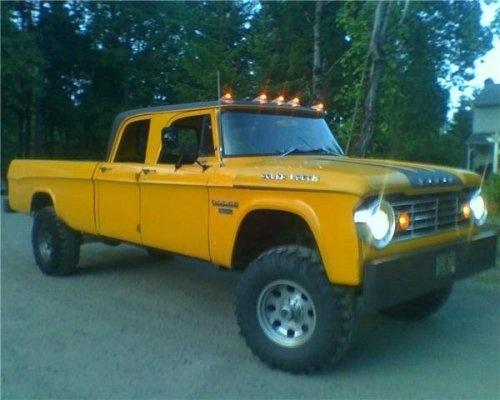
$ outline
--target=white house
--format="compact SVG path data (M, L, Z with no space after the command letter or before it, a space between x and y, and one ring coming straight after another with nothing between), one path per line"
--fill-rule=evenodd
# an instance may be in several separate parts
M491 172L498 174L499 170L499 153L500 131L500 84L495 84L492 79L487 79L483 89L476 98L473 104L473 124L472 133L466 142L468 151L467 164L467 168L481 173L485 170L487 174Z

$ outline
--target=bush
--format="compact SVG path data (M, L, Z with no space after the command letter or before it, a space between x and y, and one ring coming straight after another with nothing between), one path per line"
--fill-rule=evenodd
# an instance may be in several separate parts
M498 224L499 212L498 207L500 203L500 175L492 175L485 181L483 188L488 204L488 210L493 222L497 222Z

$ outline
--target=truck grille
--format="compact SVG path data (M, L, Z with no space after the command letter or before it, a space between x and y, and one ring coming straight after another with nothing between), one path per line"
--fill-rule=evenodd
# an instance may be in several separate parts
M396 231L395 235L395 239L402 239L429 234L445 230L456 229L466 226L470 222L463 217L461 210L462 204L470 198L471 191L462 191L464 192L424 195L392 199L388 199L394 209L397 218L399 214L407 212L410 216L410 227L405 231Z

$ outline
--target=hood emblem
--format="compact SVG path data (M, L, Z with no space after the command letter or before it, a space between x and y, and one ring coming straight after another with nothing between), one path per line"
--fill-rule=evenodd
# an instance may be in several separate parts
M410 173L406 171L401 171L406 175L413 187L414 186L444 185L452 185L461 183L459 178L449 173L438 171L419 171L415 173Z
M307 182L319 182L319 176L315 175L306 175L291 173L292 174L276 173L262 173L261 178L265 180L271 180L282 181L287 180Z

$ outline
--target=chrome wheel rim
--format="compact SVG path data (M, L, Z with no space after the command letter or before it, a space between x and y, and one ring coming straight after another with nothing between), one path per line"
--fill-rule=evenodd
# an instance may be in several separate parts
M42 230L39 232L38 247L40 255L44 261L45 262L50 262L52 257L53 249L53 238L51 234L46 230Z
M301 286L294 282L289 280L277 280L266 286L261 292L258 299L257 308L257 313L259 324L265 335L275 343L284 347L297 347L307 342L313 334L316 323L316 311L311 297L307 291Z

